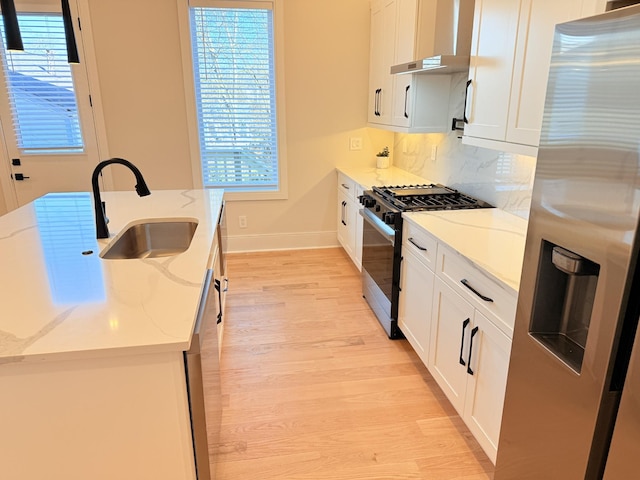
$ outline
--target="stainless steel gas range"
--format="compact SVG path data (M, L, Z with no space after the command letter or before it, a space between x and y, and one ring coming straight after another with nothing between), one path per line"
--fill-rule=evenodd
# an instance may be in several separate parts
M359 199L364 208L360 212L364 218L362 266L363 294L389 337L395 339L404 337L397 325L400 282L402 231L402 212L469 209L482 208L492 208L492 205L464 194L456 190L437 184L377 187L365 192Z

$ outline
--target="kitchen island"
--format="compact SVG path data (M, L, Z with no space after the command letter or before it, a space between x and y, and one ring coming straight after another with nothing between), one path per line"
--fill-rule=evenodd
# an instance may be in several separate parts
M140 198L133 192L104 192L111 239L96 240L92 198L89 193L49 194L0 218L0 260L2 280L0 295L0 457L1 477L19 480L40 478L63 479L195 479L194 457L183 354L190 346L206 272L213 260L216 225L222 202L222 191L189 190L185 191L153 191L149 197ZM187 219L199 223L188 250L177 255L159 258L106 260L98 256L118 233L136 221L155 218Z

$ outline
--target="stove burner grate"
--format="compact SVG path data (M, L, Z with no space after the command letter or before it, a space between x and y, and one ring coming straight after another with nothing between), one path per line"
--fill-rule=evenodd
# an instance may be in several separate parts
M464 194L454 189L438 184L426 184L424 185L390 186L378 187L373 187L373 191L382 198L396 208L402 211L445 210L482 208L491 208L492 205Z

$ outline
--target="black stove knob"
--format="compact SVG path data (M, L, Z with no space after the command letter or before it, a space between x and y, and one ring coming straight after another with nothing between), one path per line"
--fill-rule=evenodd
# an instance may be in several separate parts
M396 224L395 223L396 215L394 212L385 212L383 216L383 220L385 224L392 225Z
M373 198L369 196L365 196L364 198L363 196L362 204L363 204L365 208L371 208L375 206L376 204L376 200Z

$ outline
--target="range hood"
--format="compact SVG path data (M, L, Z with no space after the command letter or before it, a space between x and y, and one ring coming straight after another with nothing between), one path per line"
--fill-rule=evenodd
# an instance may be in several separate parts
M447 74L468 71L470 54L474 9L474 0L431 0L427 2L423 0L420 4L416 37L416 49L420 59L392 66L391 74L419 73L424 74Z

